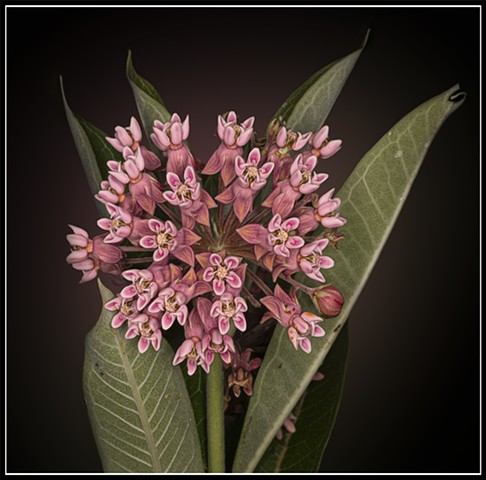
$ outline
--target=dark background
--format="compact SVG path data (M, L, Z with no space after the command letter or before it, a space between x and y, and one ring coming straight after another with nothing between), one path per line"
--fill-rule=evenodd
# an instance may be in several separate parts
M85 408L81 384L84 337L97 320L101 305L95 282L78 286L79 274L66 265L68 222L97 233L97 213L64 115L58 81L61 73L72 109L108 133L117 125L127 125L136 108L124 71L128 48L133 51L135 68L156 86L171 111L191 116L191 146L197 155L206 159L217 145L216 115L234 108L241 118L256 114L256 129L262 134L269 119L291 92L320 67L358 48L367 28L372 27L369 42L328 119L332 137L345 141L341 152L325 164L332 183L338 188L368 149L405 114L424 101L459 82L468 95L465 104L447 120L431 146L408 199L374 271L350 317L350 357L342 405L322 465L323 472L472 472L479 471L479 12L478 8L202 9L109 9L9 8L8 12L7 75L8 126L7 130L8 258L7 470L35 472L95 472L101 468Z

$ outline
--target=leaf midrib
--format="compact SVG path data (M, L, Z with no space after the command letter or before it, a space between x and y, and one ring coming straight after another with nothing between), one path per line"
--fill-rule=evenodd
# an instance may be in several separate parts
M154 472L160 472L162 471L153 435L141 395L131 366L127 356L124 344L120 342L120 335L118 331L114 331L113 334L118 348L120 352L120 356L125 370L126 371L128 383L132 391L135 404L137 408L149 451L152 463L152 468Z

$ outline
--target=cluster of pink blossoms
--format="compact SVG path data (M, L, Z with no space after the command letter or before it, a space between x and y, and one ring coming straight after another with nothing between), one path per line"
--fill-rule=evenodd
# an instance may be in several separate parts
M346 222L337 212L341 201L333 196L334 188L319 196L317 192L329 175L315 172L319 159L329 158L341 148L341 140L329 140L329 130L326 125L317 132L295 133L276 121L270 125L266 144L261 148L255 146L252 117L239 124L235 112L229 112L225 118L219 115L217 130L221 143L205 165L195 158L185 143L189 135L189 116L184 121L175 113L167 123L155 121L149 138L160 151L159 156L141 144L142 132L136 119L132 118L129 127L116 126L114 137L106 140L122 155L123 161L107 161L109 172L95 197L106 207L106 218L98 219L98 226L106 232L91 239L85 230L74 226L67 238L72 250L66 261L82 273L81 283L91 280L101 271L122 277L126 285L104 307L113 312L112 327L127 325L125 338L138 340L138 350L143 353L151 347L158 351L164 333L177 324L184 328L185 339L174 354L173 365L186 361L191 376L199 365L207 373L216 354L232 369L227 384L238 397L242 389L251 396L253 378L251 372L261 364L260 358L251 358L253 349L239 347L238 336L272 317L287 330L292 346L311 352L311 337L323 337L322 318L301 308L295 293L300 289L313 296L325 317L339 314L343 299L339 291L328 284L312 289L296 281L291 275L300 272L323 284L325 280L322 270L331 268L335 262L323 252L330 243L334 246L341 237L335 230ZM257 316L261 322L248 321Z

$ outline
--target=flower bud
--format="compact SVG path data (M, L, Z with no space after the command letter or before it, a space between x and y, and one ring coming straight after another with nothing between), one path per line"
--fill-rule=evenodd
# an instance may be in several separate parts
M342 307L344 303L344 298L340 291L336 288L330 285L322 287L316 289L313 295L314 302L318 307L320 311L325 317L330 318L336 317L340 314Z

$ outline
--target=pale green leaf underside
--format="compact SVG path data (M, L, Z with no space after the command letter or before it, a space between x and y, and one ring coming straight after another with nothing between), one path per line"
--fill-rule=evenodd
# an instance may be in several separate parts
M330 438L338 411L343 389L347 362L348 342L348 333L347 325L345 325L318 371L324 374L324 380L312 382L299 400L293 411L297 418L295 422L296 432L292 433L287 432L280 441L274 438L254 472L280 473L317 472L320 466L323 453Z
M147 138L149 138L155 119L164 122L168 122L171 117L155 88L146 80L136 72L133 65L131 52L129 52L126 67L126 74L134 94L137 107Z
M341 230L346 236L338 251L331 251L336 267L326 272L326 280L335 285L343 292L346 302L340 316L322 323L327 334L322 338L312 338L313 352L307 355L301 351L295 351L289 341L285 330L277 326L258 374L233 468L235 472L252 472L280 426L290 411L294 407L328 352L364 286L404 203L427 150L438 129L447 116L461 105L465 95L453 95L458 89L458 85L424 103L402 119L368 152L351 174L337 196L343 201L340 212L348 222ZM301 294L301 300L305 309L314 309L312 303Z
M103 309L98 322L86 339L84 371L84 392L93 432L105 472L203 472L204 470L197 430L191 405L180 368L172 366L173 352L165 339L159 351L155 352L151 347L144 355L138 352L136 339L127 341L124 337L125 328L113 329L110 324L113 313ZM103 303L113 298L113 294L99 282Z

